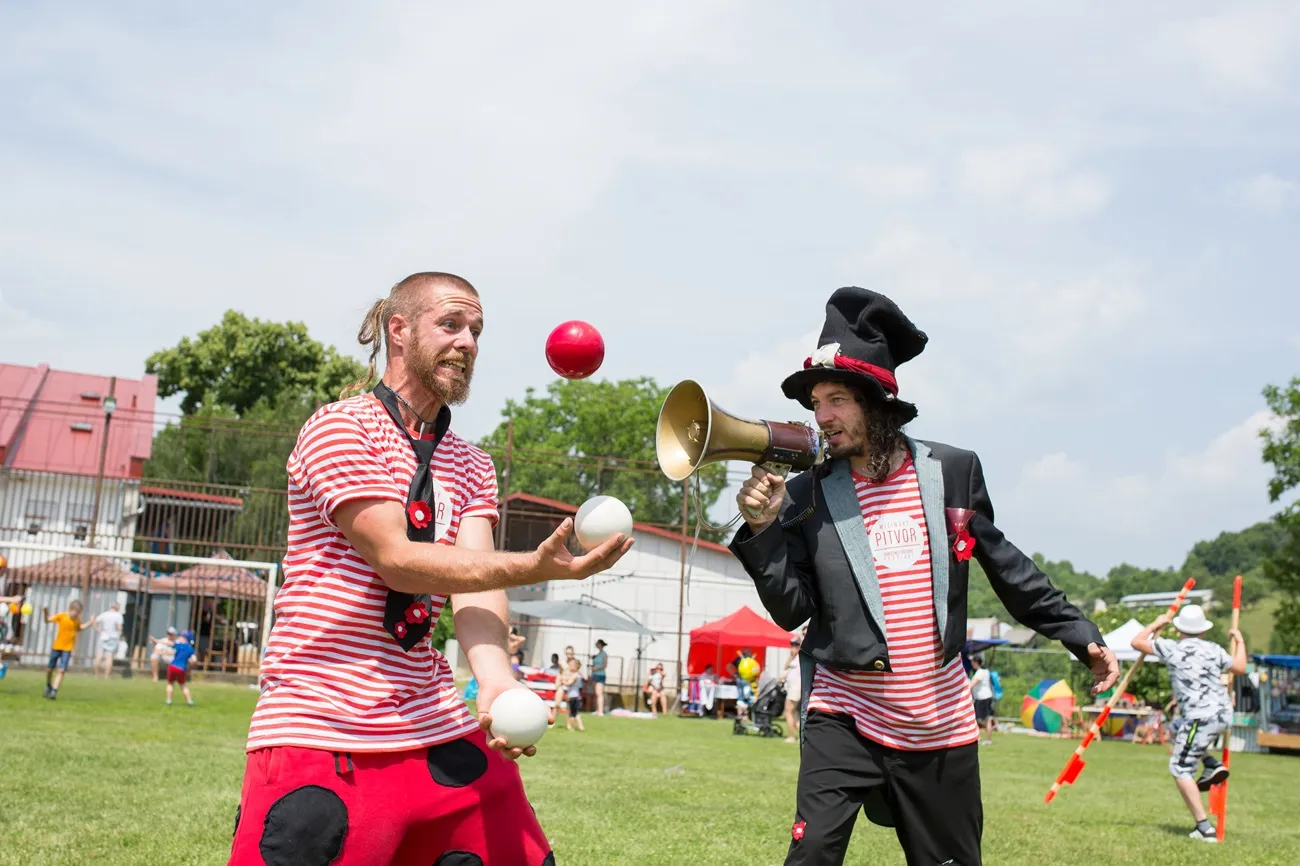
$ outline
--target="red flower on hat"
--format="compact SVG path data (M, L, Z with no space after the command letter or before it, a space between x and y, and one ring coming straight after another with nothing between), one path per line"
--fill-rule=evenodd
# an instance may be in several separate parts
M804 837L806 826L806 822L801 820L795 823L792 828L792 837L795 841L799 841Z
M418 624L424 621L428 616L428 610L423 602L416 602L409 606L405 613L405 619L407 623Z
M408 519L413 526L421 529L427 527L432 517L432 513L427 503L421 500L417 500L410 503L407 508Z
M402 639L406 636L407 632L406 624L402 622L397 622L394 627L393 632L398 639Z
M953 545L953 550L957 561L962 562L971 559L975 545L975 540L966 529L963 529L956 534Z

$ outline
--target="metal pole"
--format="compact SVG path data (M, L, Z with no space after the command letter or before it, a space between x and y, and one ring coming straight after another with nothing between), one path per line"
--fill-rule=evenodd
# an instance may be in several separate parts
M264 604L264 608L258 662L260 668L260 661L265 652L273 622L273 605L278 583L278 566L272 562L267 574L267 583Z
M508 419L506 449L503 468L501 489L499 495L501 502L501 509L497 526L497 537L496 546L498 550L505 550L506 528L508 516L508 507L507 500L509 495L513 452L513 418Z
M110 378L109 394L104 401L104 431L102 437L94 495L91 521L88 532L86 547L94 549L101 506L101 498L104 479L111 421L116 405L115 394L116 376ZM90 572L90 560L85 560L80 595L83 605L88 604ZM87 615L91 612L86 610Z
M683 479L682 486L681 551L680 560L678 625L677 623L676 673L678 698L680 702L680 692L683 674L682 653L685 596L685 582L689 543L688 533L689 507L689 496L688 481Z

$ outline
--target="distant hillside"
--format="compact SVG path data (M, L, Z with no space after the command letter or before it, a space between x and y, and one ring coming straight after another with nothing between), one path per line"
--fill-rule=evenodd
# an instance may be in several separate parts
M1252 650L1266 651L1271 633L1271 604L1260 604L1269 598L1274 588L1261 572L1261 561L1281 546L1285 534L1274 522L1260 522L1239 532L1224 532L1214 539L1196 542L1179 569L1148 569L1122 563L1110 569L1104 578L1078 570L1068 561L1052 562L1039 553L1032 556L1035 562L1070 599L1089 612L1098 599L1111 606L1125 595L1176 590L1189 576L1197 578L1197 589L1213 589L1216 605L1225 610L1230 604L1233 578L1239 574L1243 576L1243 633ZM1009 622L1014 621L995 594L977 563L972 562L968 615L972 617L997 617Z

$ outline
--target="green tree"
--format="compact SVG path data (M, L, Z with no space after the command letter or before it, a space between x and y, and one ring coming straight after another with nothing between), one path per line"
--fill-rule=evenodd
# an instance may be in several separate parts
M1098 577L1087 572L1077 571L1069 560L1056 562L1048 560L1040 553L1036 553L1031 557L1035 563L1049 578L1054 586L1063 591L1071 601L1081 602L1088 599L1101 583Z
M176 346L153 353L146 361L146 371L158 376L158 393L164 397L183 393L182 412L192 414L206 401L229 407L240 417L261 401L276 402L286 393L307 393L321 403L336 399L342 387L365 376L365 366L312 339L301 322L278 323L249 318L236 310L228 310L218 325L199 333L195 339L183 338Z
M314 394L286 392L273 400L261 399L240 416L233 408L213 400L203 400L196 412L164 427L155 435L151 457L144 472L150 478L245 486L283 490L287 481L285 465L300 427L318 406Z
M666 479L655 463L655 432L659 410L668 391L648 377L618 381L557 380L542 395L528 388L522 401L508 400L502 415L505 420L480 443L494 454L499 470L503 470L510 422L514 421L509 492L524 492L576 505L597 494L614 495L626 504L637 521L671 526L681 524L682 484ZM726 485L725 468L716 464L700 472L701 500L706 510L715 503Z
M1185 580L1179 571L1171 569L1142 568L1125 563L1110 568L1105 581L1100 582L1093 592L1093 598L1099 598L1110 604L1116 603L1121 598L1127 595L1147 593L1175 591L1180 589Z
M1282 653L1300 653L1300 503L1293 502L1277 515L1275 523L1283 535L1282 543L1264 562L1263 571L1283 595L1274 616L1274 629L1271 648ZM1259 432L1264 445L1262 458L1273 467L1274 474L1269 484L1270 501L1277 502L1290 492L1300 487L1300 377L1295 377L1285 388L1269 385L1263 392L1269 407L1282 421L1277 429L1265 429Z

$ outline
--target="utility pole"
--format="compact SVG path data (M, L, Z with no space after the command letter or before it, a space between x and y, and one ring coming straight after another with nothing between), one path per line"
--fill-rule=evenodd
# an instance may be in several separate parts
M678 616L676 660L677 664L677 702L681 701L680 694L684 671L682 652L685 596L685 585L688 553L689 487L689 480L683 479L682 486L681 549L680 564L679 589L679 612Z
M509 494L513 454L513 418L508 419L506 451L499 494L501 506L497 527L497 535L496 546L498 550L505 550L508 509L507 499Z
M93 502L92 516L88 532L87 547L94 549L101 507L101 503L111 422L116 406L115 390L116 384L116 376L110 378L109 393L103 400L104 423ZM86 556L80 596L83 605L88 603L89 582L91 569L91 558Z

